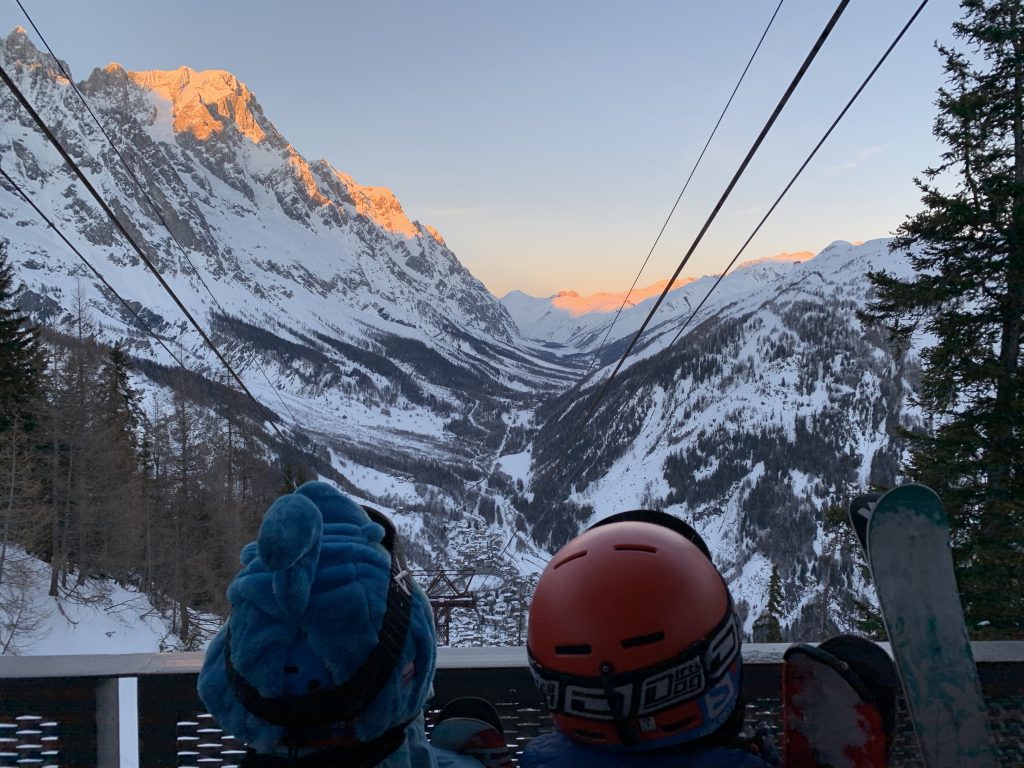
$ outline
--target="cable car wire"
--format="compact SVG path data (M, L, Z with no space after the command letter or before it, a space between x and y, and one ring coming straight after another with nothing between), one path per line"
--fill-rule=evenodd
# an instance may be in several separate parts
M672 346L676 344L684 331L694 319L699 311L732 268L762 227L844 117L926 6L930 0L923 0L918 7L889 46L806 158L726 267L707 292L699 304L691 312L670 342L660 351L644 378L637 387L637 392L649 382L658 366Z
M135 308L113 288L103 275L64 234L4 169L0 166L0 174L13 188L17 193L57 235L102 283L106 289L114 295L136 320L141 328L150 334L156 341L181 368L186 369L185 363L170 349L162 338L146 323L142 320Z
M65 149L2 66L0 66L0 78L28 113L39 128L90 193L97 203L122 235L126 238L145 265L154 273L161 285L244 393L263 411L264 407L255 397L206 332L197 321L141 247L127 230L75 161ZM273 420L268 420L276 434L285 443L289 442Z
M729 97L694 164L638 272L606 331L597 351L593 353L592 359L588 369L573 389L579 391L595 370L601 354L606 345L611 332L618 320L660 240L683 197L708 148L719 128L781 8L784 0L780 0L760 37Z
M602 387L577 426L576 434L584 428L609 390L623 364L634 348L673 285L708 230L797 87L848 5L851 0L840 0L835 10L765 124L723 193L663 290Z
M110 146L117 156L121 164L176 245L195 276L230 325L237 336L242 338L232 317L221 304L173 231L160 210L116 144L59 58L20 0L15 0L25 17L68 82ZM294 422L297 422L297 418L254 355L253 362ZM173 166L168 167L177 177L194 205L195 200Z

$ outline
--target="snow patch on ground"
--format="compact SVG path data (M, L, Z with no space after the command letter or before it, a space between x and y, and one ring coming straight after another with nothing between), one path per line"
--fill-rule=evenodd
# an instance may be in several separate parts
M39 619L38 625L19 642L9 643L8 628L3 626L0 645L7 645L9 654L16 643L21 656L150 653L180 647L180 639L171 633L167 622L156 610L145 595L108 581L90 579L58 602L48 595L50 566L16 548L8 546L5 568L9 576L15 567L31 577L21 598ZM138 768L137 686L134 678L119 680L121 742L120 746L121 768ZM3 595L5 602L10 605L10 595Z
M514 480L522 480L523 484L528 486L532 475L530 468L532 461L532 448L516 454L508 454L498 458L498 468L504 473L508 475Z
M20 646L21 653L29 655L109 654L142 653L176 649L180 644L178 638L171 633L167 622L156 610L145 595L108 581L89 580L58 601L48 595L50 569L47 564L19 550L8 548L8 569L13 561L31 571L32 579L25 596L28 604L34 606L41 618L39 626L23 641L15 640L11 647ZM6 644L8 637L0 638Z
M769 583L771 578L772 564L770 560L762 555L756 553L744 564L739 574L729 586L735 600L743 599L750 607L744 625L743 630L746 636L751 636L754 621L763 613L767 605Z

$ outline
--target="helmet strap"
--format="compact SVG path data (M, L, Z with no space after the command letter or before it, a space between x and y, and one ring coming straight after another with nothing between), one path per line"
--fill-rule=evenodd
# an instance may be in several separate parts
M623 746L632 747L640 742L635 724L627 718L627 714L624 710L624 697L620 691L616 690L613 684L615 672L614 667L610 661L605 661L600 664L600 679L618 735Z

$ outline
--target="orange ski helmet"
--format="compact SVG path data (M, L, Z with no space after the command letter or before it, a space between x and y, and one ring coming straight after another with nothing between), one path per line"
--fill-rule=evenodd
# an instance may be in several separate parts
M558 729L577 742L614 747L654 748L700 739L728 726L739 728L742 722L742 707L737 707L741 684L740 629L727 588L699 535L688 525L666 513L642 510L619 514L598 523L560 549L546 567L537 584L529 614L527 645L531 671L546 700Z

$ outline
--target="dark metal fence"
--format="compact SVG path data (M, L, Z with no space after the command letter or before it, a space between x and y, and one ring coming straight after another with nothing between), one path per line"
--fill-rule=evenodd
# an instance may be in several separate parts
M179 653L100 656L0 657L0 768L43 766L114 768L132 756L121 754L121 728L137 728L140 768L234 765L244 748L205 714L194 689L203 654ZM552 726L528 672L523 648L441 648L432 707L458 696L480 696L495 703L504 724L509 741L518 751L531 739ZM1024 642L975 643L975 656L989 706L990 722L1004 766L1024 766ZM751 718L767 720L777 730L783 644L749 644L744 647L744 696ZM892 766L922 766L906 716L900 719ZM137 719L122 718L118 679L137 679Z

